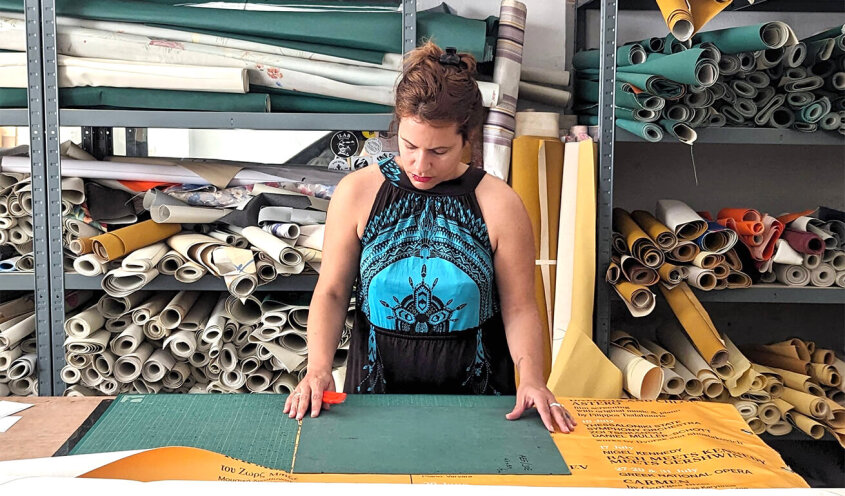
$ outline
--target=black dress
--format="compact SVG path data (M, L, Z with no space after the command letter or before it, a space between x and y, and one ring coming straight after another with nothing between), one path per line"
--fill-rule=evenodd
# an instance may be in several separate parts
M493 254L485 223L474 190L486 173L480 169L470 168L458 178L440 183L429 190L416 189L393 159L389 158L377 164L386 179L377 194L361 241L362 247L356 296L357 306L350 344L344 391L352 393L505 394L515 394L513 363L508 350L494 275Z

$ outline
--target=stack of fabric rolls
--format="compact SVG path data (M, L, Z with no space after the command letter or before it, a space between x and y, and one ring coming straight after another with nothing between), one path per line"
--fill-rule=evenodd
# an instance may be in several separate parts
M62 161L65 177L62 182L66 268L87 276L103 276L101 287L112 296L126 296L142 288L161 274L171 275L183 283L196 282L207 274L222 278L231 294L243 298L280 275L300 274L307 269L319 272L326 211L331 194L342 173L314 170L300 170L298 174L326 179L332 184L310 183L285 178L231 164L202 161L113 157L122 166L109 168L73 145L67 145ZM2 170L9 175L29 168L29 160L24 157L2 157Z
M122 297L102 296L97 298L89 291L70 292L66 297L67 313L64 346L67 364L61 371L62 380L70 385L63 395L71 396L127 393L214 393L261 392L290 393L306 373L308 344L306 331L309 295L267 294L240 299L221 292L138 292ZM333 374L338 389L343 387L348 345L352 324L351 312L341 333L342 338L333 363Z
M34 296L30 294L0 304L0 397L12 395L17 396L24 396L37 395L37 383L36 370L37 354L35 331Z
M32 272L34 268L33 248L32 201L32 187L30 175L23 173L0 173L0 272Z
M400 6L376 5L350 7L319 2L306 2L308 9L265 2L246 10L239 3L167 2L148 0L96 0L83 2L60 0L56 1L59 99L63 108L77 107L258 112L391 112L394 99L393 90L402 69L402 14ZM473 54L480 61L492 61L498 19L475 20L453 15L446 5L418 13L417 37ZM1 0L0 5L0 50L9 51L0 55L0 107L26 107L26 42L22 3L12 0ZM486 107L498 103L498 84L481 83Z
M799 41L789 26L781 21L697 33L687 41L681 42L671 34L664 38L652 38L622 46L617 51L616 126L649 141L661 141L666 133L684 143L691 144L698 138L695 129L710 127L752 127L789 128L804 132L823 130L845 134L845 95L845 27L839 26ZM573 64L576 69L574 89L575 101L574 109L582 124L596 125L598 121L599 71L599 50L588 50L576 53Z
M719 332L688 286L683 282L665 294L677 319L658 326L654 336L633 336L623 331L614 331L611 335L610 359L623 372L623 387L630 397L647 400L661 399L718 401L733 404L756 434L767 432L773 435L787 435L794 426L818 440L828 431L845 447L845 387L842 382L845 364L832 350L817 348L815 343L794 339L769 345L755 344L736 346L727 335Z
M682 282L703 291L746 288L755 283L780 282L792 286L812 285L822 287L836 285L845 288L845 221L845 213L824 207L818 210L817 217L809 217L815 210L776 217L746 208L723 208L714 217L707 211L697 212L681 201L665 199L657 202L654 214L641 210L629 212L617 207L613 213L613 255L606 273L606 281L612 285L634 317L649 315L657 304L651 288L656 286L664 294Z

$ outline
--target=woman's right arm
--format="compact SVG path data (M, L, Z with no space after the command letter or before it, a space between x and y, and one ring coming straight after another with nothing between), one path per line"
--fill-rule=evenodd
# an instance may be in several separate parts
M312 417L317 417L322 407L322 393L327 390L336 390L332 374L332 362L339 343L350 300L351 290L357 273L361 248L357 228L361 197L360 192L361 174L353 174L342 179L337 186L328 207L320 274L311 301L307 326L308 352L307 373L293 394L287 399L284 410L292 418L302 419L310 407Z

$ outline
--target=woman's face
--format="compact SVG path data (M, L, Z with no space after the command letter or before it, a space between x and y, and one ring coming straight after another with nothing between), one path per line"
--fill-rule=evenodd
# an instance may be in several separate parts
M415 187L419 189L429 189L441 182L459 177L465 170L465 166L461 164L462 151L464 144L463 137L458 132L457 123L436 123L424 122L415 117L405 117L400 120L398 128L398 140L400 156L400 164Z

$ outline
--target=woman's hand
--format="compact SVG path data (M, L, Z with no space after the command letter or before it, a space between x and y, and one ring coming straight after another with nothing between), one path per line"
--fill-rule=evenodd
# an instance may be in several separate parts
M533 384L521 381L517 390L516 404L514 410L505 416L509 420L515 420L521 417L526 409L533 407L537 409L546 428L551 432L555 432L556 428L565 433L573 432L576 423L569 412L561 405L557 401L552 392L543 384Z
M310 404L311 417L317 417L322 408L329 409L329 405L322 405L322 397L324 391L335 391L335 384L331 372L313 372L309 369L306 375L285 402L283 413L288 414L290 418L302 419L308 410Z

